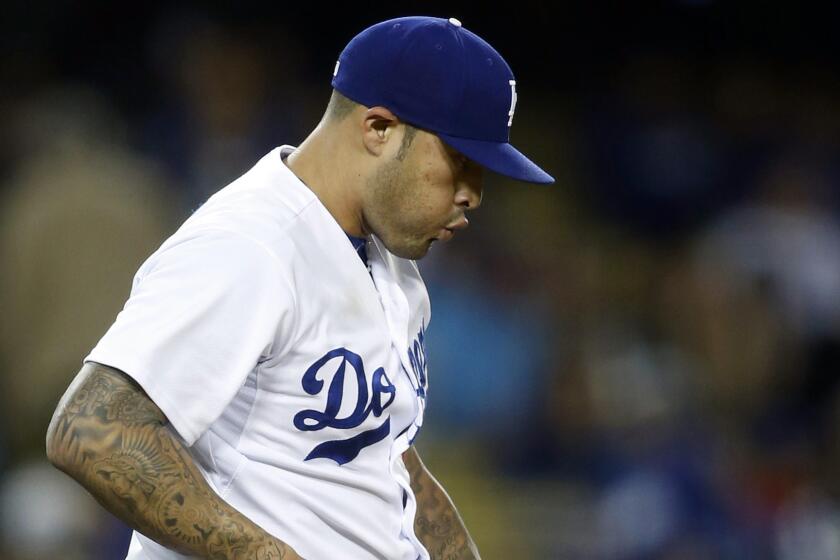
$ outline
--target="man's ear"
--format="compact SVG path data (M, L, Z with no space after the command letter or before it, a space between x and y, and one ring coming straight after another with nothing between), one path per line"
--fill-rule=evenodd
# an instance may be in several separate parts
M381 155L389 149L389 146L396 146L393 139L398 126L401 122L398 117L385 107L378 106L367 109L362 122L362 136L364 145L367 151L372 154L377 156Z

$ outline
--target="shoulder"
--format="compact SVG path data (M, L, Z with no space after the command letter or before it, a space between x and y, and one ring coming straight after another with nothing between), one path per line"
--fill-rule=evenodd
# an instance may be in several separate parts
M259 245L282 260L289 257L288 247L290 238L297 229L306 228L299 217L318 200L315 195L304 186L285 165L280 158L280 147L265 156L244 174L209 198L206 203L196 210L173 237L171 241L205 235L209 232L216 237L227 231L230 238L241 237Z

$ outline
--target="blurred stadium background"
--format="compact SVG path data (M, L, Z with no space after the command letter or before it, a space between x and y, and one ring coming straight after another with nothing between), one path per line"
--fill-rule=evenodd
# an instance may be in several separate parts
M119 312L137 266L205 197L237 176L275 145L300 142L322 114L337 53L357 31L384 18L417 13L458 18L497 47L517 74L519 99L512 140L559 179L554 187L526 186L488 175L484 203L467 234L422 261L434 308L428 340L431 387L428 420L419 445L431 468L451 491L487 559L665 560L710 559L826 560L840 558L840 143L837 14L772 3L695 1L488 5L456 2L256 4L29 2L4 2L0 46L0 559L122 559L129 533L43 458L44 433L54 406L85 355Z

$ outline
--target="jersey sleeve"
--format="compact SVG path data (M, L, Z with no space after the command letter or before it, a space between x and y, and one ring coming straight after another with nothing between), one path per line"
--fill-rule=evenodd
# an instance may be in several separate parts
M129 299L110 328L85 360L98 362L121 370L137 381L166 416L174 428L188 445L192 444L222 412L244 383L248 375L269 352L294 303L280 263L273 253L257 242L240 234L223 231L203 231L170 246L165 245L145 263L135 279Z

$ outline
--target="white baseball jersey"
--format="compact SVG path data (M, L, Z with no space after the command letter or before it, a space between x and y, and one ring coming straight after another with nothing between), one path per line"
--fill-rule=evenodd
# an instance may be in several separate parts
M375 236L368 243L369 271L332 215L281 160L295 148L286 145L269 153L247 173L211 197L138 269L128 301L112 326L86 359L120 369L137 381L168 418L213 488L231 505L309 560L428 559L412 529L416 505L402 457L421 426L427 385L424 334L430 318L428 295L415 263L390 254ZM127 558L134 560L176 559L184 557L135 532Z

